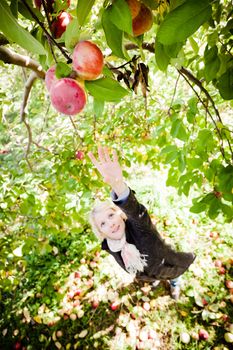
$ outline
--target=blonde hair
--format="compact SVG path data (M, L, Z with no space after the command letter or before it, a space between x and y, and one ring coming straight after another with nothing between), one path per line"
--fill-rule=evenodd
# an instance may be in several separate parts
M111 209L116 212L120 212L120 215L123 220L126 221L127 217L125 213L112 202L110 201L103 201L105 202L100 202L95 205L91 211L89 216L89 220L93 231L97 238L101 240L101 241L105 238L97 225L95 218L95 215L108 209Z

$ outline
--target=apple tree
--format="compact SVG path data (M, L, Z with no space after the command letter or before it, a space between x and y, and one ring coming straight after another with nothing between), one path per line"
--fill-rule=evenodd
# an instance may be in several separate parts
M120 145L125 152L125 163L136 162L150 164L153 168L168 167L167 185L177 187L178 193L188 195L192 189L200 189L202 194L193 199L192 212L197 213L205 211L210 218L214 219L221 213L229 223L233 216L233 175L232 116L231 112L233 93L232 33L233 27L231 2L223 0L163 0L88 0L2 0L0 4L0 57L3 67L10 65L23 67L25 81L21 104L17 111L28 135L25 157L27 172L34 171L30 159L30 152L34 152L36 164L38 156L32 146L45 151L44 158L57 165L57 172L63 172L62 182L67 176L81 180L81 193L89 193L100 184L96 179L90 180L91 169L86 163L74 170L75 166L69 165L71 155L60 149L51 153L47 146L49 138L49 129L46 144L36 142L34 136L38 134L38 126L32 121L32 106L39 108L39 101L33 93L39 79L44 94L48 94L44 82L47 71L53 67L53 79L60 82L56 90L54 85L49 96L54 107L68 92L66 81L72 82L77 92L82 94L81 105L75 111L77 117L68 116L67 120L72 123L76 134L77 159L83 158L84 152L96 142L106 142ZM104 65L97 76L88 78L75 68L75 51L79 42L93 42L104 56ZM36 200L33 196L25 201L32 212ZM54 137L66 137L64 126L57 124L59 134ZM91 53L85 54L83 50L84 69L90 70L90 64L84 65ZM169 105L163 100L165 90L171 92ZM3 94L2 120L4 121L6 99ZM42 183L47 189L53 185L51 179ZM67 161L58 163L56 159L63 155Z

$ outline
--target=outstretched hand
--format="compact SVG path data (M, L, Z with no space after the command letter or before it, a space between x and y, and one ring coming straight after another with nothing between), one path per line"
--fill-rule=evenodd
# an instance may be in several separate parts
M92 152L89 152L88 155L94 165L102 176L104 181L111 186L115 193L119 196L125 190L126 186L123 179L123 176L121 167L118 161L118 157L116 151L112 149L112 155L113 153L112 160L108 151L107 147L103 147L99 146L98 149L99 160L96 159Z

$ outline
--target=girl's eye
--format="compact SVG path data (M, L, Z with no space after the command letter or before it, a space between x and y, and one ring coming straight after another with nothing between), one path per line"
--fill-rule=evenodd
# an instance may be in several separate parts
M102 228L105 224L105 222L102 222L101 225Z
M114 214L112 212L110 215L109 213L109 218L113 217Z

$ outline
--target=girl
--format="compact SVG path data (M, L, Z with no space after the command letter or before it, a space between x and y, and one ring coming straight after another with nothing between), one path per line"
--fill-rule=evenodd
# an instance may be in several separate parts
M180 288L178 281L178 277L184 273L193 262L195 258L195 254L191 253L177 252L164 242L151 220L145 207L137 201L133 191L125 184L122 172L116 152L113 150L113 155L112 160L106 147L98 147L99 160L96 159L92 152L87 153L91 160L102 176L104 181L111 186L112 190L111 194L112 202L103 202L92 209L90 216L90 220L93 230L96 235L102 242L102 249L109 252L123 269L134 276L136 281L154 282L154 286L158 284L160 280L170 280L171 295L176 301L179 297Z

